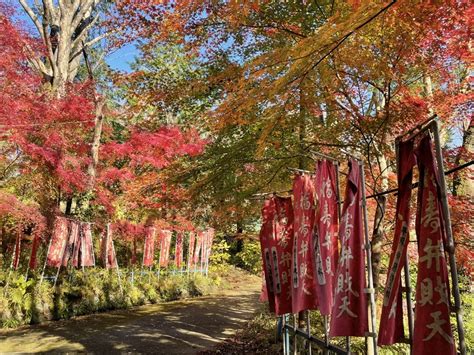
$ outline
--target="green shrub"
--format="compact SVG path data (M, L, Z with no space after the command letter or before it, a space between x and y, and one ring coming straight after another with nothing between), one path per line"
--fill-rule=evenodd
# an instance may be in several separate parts
M84 271L71 269L62 271L55 287L51 281L46 279L40 284L40 274L32 272L29 279L25 281L25 276L16 272L9 273L0 271L0 284L5 290L6 278L10 274L8 289L0 294L0 320L3 327L16 327L23 324L31 324L53 319L67 319L71 317L109 310L118 309L124 309L149 303L156 303L162 301L172 301L187 297L194 297L211 293L214 289L222 284L220 277L214 273L210 278L200 274L173 274L168 271L161 272L160 277L155 273L142 271L138 269L133 269L135 277L131 277L129 271L122 268L119 279L116 270L108 270L96 268L91 268Z
M254 274L260 275L262 268L261 254L260 247L260 242L256 241L249 240L244 242L242 250L236 254L235 259L236 266L238 266Z

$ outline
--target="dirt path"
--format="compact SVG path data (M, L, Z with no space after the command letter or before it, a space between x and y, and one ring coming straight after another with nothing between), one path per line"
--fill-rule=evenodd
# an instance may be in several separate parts
M170 354L192 354L211 347L227 338L243 327L245 323L253 314L258 306L258 296L260 289L260 278L246 276L245 280L233 280L232 288L218 295L156 305L143 306L133 310L112 312L82 317L73 320L53 322L11 331L0 331L0 353L18 352L66 352L109 353L128 352Z

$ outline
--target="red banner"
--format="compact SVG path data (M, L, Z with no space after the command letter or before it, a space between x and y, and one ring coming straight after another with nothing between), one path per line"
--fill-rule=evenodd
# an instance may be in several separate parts
M91 223L81 223L81 266L88 267L95 266L95 260L93 247L91 227Z
M440 204L440 191L430 136L425 136L420 142L416 152L420 177L420 184L418 194L418 207L416 223L419 256L418 263L418 273L416 291L415 322L415 331L413 342L414 346L413 350L414 354L426 354L432 352L439 354L455 354L455 347L450 322L449 291L449 284L444 245L443 213Z
M30 256L29 267L31 270L35 270L37 266L37 252L39 248L41 241L41 237L40 239L39 235L35 235L33 239L32 246L31 254Z
M191 267L193 263L194 255L195 241L196 237L194 232L190 232L189 237L188 256L187 262L188 266L188 270L192 268Z
M167 267L169 262L170 245L171 243L172 232L168 230L162 230L161 232L160 255L160 259L159 261L160 267Z
M294 205L294 234L292 259L291 263L293 272L292 275L292 312L297 313L304 310L312 309L316 309L318 304L318 300L316 296L316 283L314 271L315 260L314 259L312 233L315 215L315 186L312 176L308 175L296 175L293 183Z
M143 262L143 266L147 267L151 267L153 265L154 259L155 237L155 228L153 227L148 227L146 230L145 240L144 243Z
M80 265L80 256L82 241L82 223L80 222L72 222L70 223L75 223L77 226L77 232L75 240L73 244L71 260L71 264L75 267L79 267Z
M265 275L267 282L267 288L270 306L270 310L275 312L278 315L292 313L292 261L293 235L293 211L291 198L277 197L273 197L265 206L263 210L263 221L262 230L260 236L265 268Z
M77 222L73 221L69 221L69 234L67 243L64 252L62 260L62 266L67 266L69 261L73 256L73 252L75 247L75 245L77 245L79 241L79 226Z
M68 222L65 218L61 217L56 217L52 237L49 248L48 252L47 261L47 265L53 267L59 267L61 264L64 251L68 236Z
M400 287L401 271L403 267L409 240L410 210L410 202L412 190L412 185L413 167L416 163L413 144L413 140L399 143L398 166L398 194L397 199L395 232L393 242L384 295L378 340L378 345L388 345L400 342L404 337L403 324L402 291Z
M136 265L137 263L137 236L133 236L132 248L130 262L131 265Z
M13 262L12 266L14 270L17 270L18 266L19 268L21 249L21 236L19 232L17 232L17 236L16 236L14 249Z
M110 225L108 223L105 234L102 239L101 246L101 257L104 267L108 269L111 268L118 267L116 259L115 251L113 243L112 232Z
M181 267L182 262L183 264L183 236L182 232L178 232L176 240L175 253L175 265L179 270Z
M336 275L335 296L331 314L330 331L330 336L364 336L368 329L368 319L367 298L364 292L365 280L364 241L363 234L361 195L360 167L356 160L350 160L349 169L339 234L341 249Z
M317 305L322 315L330 315L333 306L334 296L334 291L336 283L336 270L338 263L338 204L336 192L336 167L332 162L325 160L317 162L316 171L316 190L318 202L318 207L316 215L315 234L316 260L316 288L319 305Z
M263 291L264 299L268 300L270 312L275 313L275 301L274 278L274 269L271 254L271 250L276 244L274 236L274 222L276 219L276 209L275 200L272 198L265 201L262 210L262 224L259 236L263 263L263 273L265 284Z
M202 232L198 232L196 235L195 246L194 257L193 262L195 266L195 267L199 264L200 258L201 257L202 259L202 255L200 255L201 250L202 246L202 241L203 237Z

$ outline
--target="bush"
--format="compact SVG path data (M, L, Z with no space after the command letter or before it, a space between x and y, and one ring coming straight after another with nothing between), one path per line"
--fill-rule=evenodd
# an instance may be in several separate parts
M236 265L256 275L260 275L262 268L261 254L260 247L260 243L257 241L253 241L252 240L244 242L242 250L236 254L235 259Z
M10 328L25 324L32 324L54 319L67 319L71 317L109 310L118 309L124 309L145 304L176 300L187 297L194 297L208 294L221 284L219 277L207 277L200 274L178 275L162 273L159 278L157 274L142 271L138 269L120 270L120 281L115 270L94 269L78 270L70 270L61 274L55 287L46 279L40 284L40 275L34 273L28 281L23 274L15 272L10 273L8 289L0 294L0 318L2 326ZM0 284L4 290L9 273L0 272Z
M228 270L229 262L231 256L229 252L230 247L224 239L223 239L218 242L213 243L211 253L209 260L209 264L213 267L213 270L220 271L224 272Z

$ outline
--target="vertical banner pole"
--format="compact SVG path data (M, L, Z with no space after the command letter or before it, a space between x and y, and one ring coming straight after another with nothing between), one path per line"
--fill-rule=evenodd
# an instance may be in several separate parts
M203 235L201 239L201 247L200 254L201 252L200 265L200 273L203 274L203 257L205 256L204 249L205 248L204 235Z
M434 136L438 173L440 185L441 200L445 222L445 226L448 243L448 250L453 294L455 305L455 310L459 342L459 349L462 355L466 354L466 349L464 329L462 315L458 278L454 248L454 240L452 232L451 220L446 191L446 184L444 172L444 167L440 141L439 132L439 124L436 119L434 122L434 128L431 130Z
M323 316L324 332L324 340L326 348L323 350L323 354L328 354L328 350L327 349L329 345L329 329L328 324L329 324L328 320L328 316Z
M39 284L41 285L43 281L46 267L47 261L48 256L49 254L52 242L52 235L51 237L48 246L46 255L42 271L40 279L40 283Z
M85 273L84 261L85 249L85 236L83 232L82 224L81 222L80 229L80 234L79 234L81 246L81 256L80 260L83 273Z
M308 354L311 355L312 355L312 348L310 339L311 335L310 318L310 312L309 309L306 313L306 324L307 328L308 342Z
M370 317L371 335L373 342L373 350L375 355L378 353L377 347L376 324L375 299L373 284L372 257L371 259L371 246L369 238L368 222L367 209L366 194L365 185L365 178L364 165L362 161L359 161L361 180L362 207L364 222L365 246L367 264L368 282L368 288L370 303Z
M411 286L409 270L409 266L408 249L404 259L404 280L405 292L407 308L408 324L410 349L410 354L414 353L413 352L413 345L414 323L414 318L412 301L411 296ZM396 157L397 171L400 169L399 164L400 159L399 154L399 143L397 139L396 144ZM408 244L409 246L409 239Z
M289 327L288 329L289 323L289 318L290 318L289 314L284 314L286 315L283 315L285 329L284 327L284 339L286 351L286 354L289 355L290 353L291 347L290 349L290 344Z
M280 319L282 323L282 335L283 351L283 355L288 355L288 351L286 345L286 317L284 316L280 316ZM278 325L277 327L277 334L278 332ZM278 323L278 317L277 319L277 325Z
M338 208L337 210L338 218L338 222L341 223L342 206L342 202L340 198L339 176L339 163L335 161L336 173L336 192L337 204ZM349 355L350 353L350 337L346 335L345 340L346 350ZM329 344L329 337L328 339L328 346Z
M111 252L112 252L114 257L116 270L118 278L118 282L121 294L123 297L123 290L122 286L120 272L117 257L113 240L111 240L112 248ZM112 237L110 234L110 223L107 223L107 246L109 238L113 238ZM108 254L107 257L108 259Z
M298 354L297 345L297 333L296 331L298 327L297 318L297 313L293 314L293 325L294 335L293 339L294 343L293 348L293 354L296 355Z
M158 280L160 279L161 263L161 257L163 245L163 236L161 232L160 243L159 257L158 268L158 272L157 277L158 275ZM162 232L161 229L160 231Z
M414 324L414 320L413 307L411 297L411 285L409 271L409 267L408 252L405 256L404 265L404 275L405 287L408 318L409 342L410 340L410 355L413 351L413 346Z

